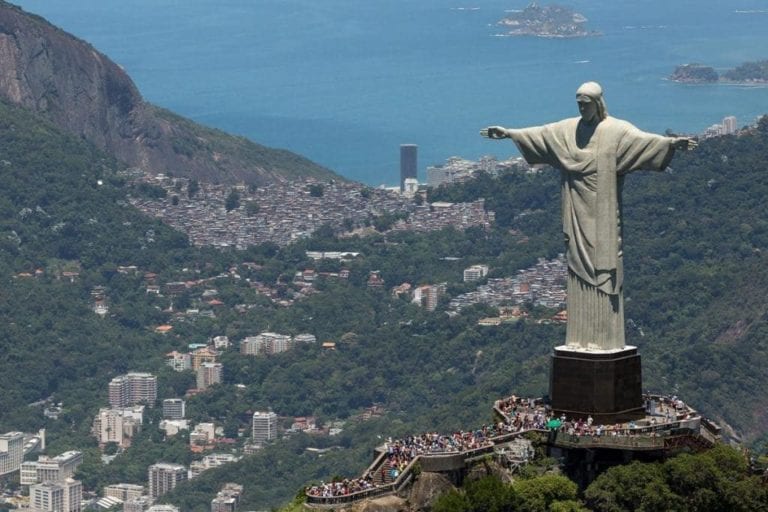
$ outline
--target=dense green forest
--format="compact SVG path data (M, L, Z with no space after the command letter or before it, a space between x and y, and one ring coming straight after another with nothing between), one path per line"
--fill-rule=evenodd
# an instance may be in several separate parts
M709 451L697 455L685 454L659 463L645 463L637 462L611 468L599 476L585 491L582 498L578 496L576 486L566 478L557 474L525 475L508 484L492 476L468 482L463 488L442 495L433 506L433 512L537 512L541 511L652 512L683 510L710 511L751 511L764 510L768 501L768 487L761 483L759 477L750 474L743 456L737 451L725 446L719 446Z
M482 176L466 184L431 191L430 200L468 200L483 197L498 219L494 229L447 230L425 234L401 233L339 239L330 228L286 248L267 244L244 251L193 248L184 236L138 213L127 204L126 194L152 194L129 184L115 161L25 112L0 103L0 209L0 318L5 325L0 363L0 431L48 429L50 455L77 448L87 454L78 476L91 491L114 482L145 483L147 465L158 460L186 463L200 456L188 452L184 435L167 441L154 426L159 419L155 410L132 447L104 466L94 439L87 435L94 412L105 404L109 379L130 370L156 372L161 398L182 396L195 382L191 372L177 373L164 365L163 354L224 334L235 342L265 330L295 334L306 332L337 343L337 351L323 351L317 343L268 357L242 357L236 349L223 352L224 383L188 400L189 415L193 421L213 420L233 436L247 429L252 411L270 408L283 417L315 415L321 424L345 420L343 434L332 437L293 435L235 463L207 472L163 498L189 511L205 510L224 481L245 484L243 508L268 508L287 502L306 482L359 473L370 461L371 448L385 436L474 427L490 420L492 400L513 393L537 396L546 394L550 351L564 336L563 326L521 322L481 328L476 320L494 312L481 304L448 318L442 306L430 313L388 293L394 285L447 282L449 294L467 291L460 272L473 263L487 263L494 277L510 276L544 256L550 258L563 251L559 210L559 177L555 171ZM764 448L768 401L759 391L768 383L766 305L768 226L765 160L768 153L768 120L764 120L751 134L704 141L695 153L679 155L668 173L638 173L628 177L625 190L625 248L628 343L640 346L648 390L677 394L709 416L733 426L756 451ZM211 317L178 315L187 309L205 307L197 287L172 297L147 294L143 272L156 272L159 282L199 280L216 289L223 305ZM250 283L266 283L285 297L295 296L294 273L307 268L331 272L349 268L350 279L319 278L314 293L283 308L256 291ZM347 263L307 260L305 250L359 251L362 256ZM92 311L92 290L104 286L110 313L102 318ZM59 419L48 418L33 403L46 398L64 405ZM365 407L382 404L385 416L367 421L354 419ZM367 289L365 282L371 270L379 270L387 286ZM171 334L155 334L154 326L171 322ZM137 265L138 274L117 272L119 265ZM320 456L305 449L337 447Z

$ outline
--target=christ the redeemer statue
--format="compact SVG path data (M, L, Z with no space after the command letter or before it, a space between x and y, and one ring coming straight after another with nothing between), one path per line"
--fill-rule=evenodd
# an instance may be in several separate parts
M643 132L628 122L608 116L600 85L589 81L578 88L576 95L580 116L541 126L519 129L491 126L480 131L481 135L493 139L512 139L528 164L548 164L561 170L562 215L568 268L566 349L581 351L617 351L625 348L623 302L622 239L622 188L625 175L636 170L664 170L671 160L676 149L689 150L698 146L694 139L682 137L669 137Z

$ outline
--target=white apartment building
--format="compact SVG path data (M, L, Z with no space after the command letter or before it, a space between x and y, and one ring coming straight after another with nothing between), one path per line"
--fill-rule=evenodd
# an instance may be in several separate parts
M166 463L161 463L150 465L148 469L149 497L153 500L175 488L179 483L188 479L188 471L186 467L182 465Z
M19 470L23 459L24 434L20 432L9 432L0 436L0 476Z
M144 495L145 491L144 486L126 483L121 483L104 486L103 490L103 495L106 497L111 497L116 498L123 502L139 498Z
M483 278L488 274L489 268L487 265L474 265L467 268L463 271L463 281L466 282L478 280Z
M263 444L267 441L272 440L277 438L277 415L273 412L260 412L258 411L253 414L252 425L252 442L259 445Z
M46 482L35 484L30 487L30 509L35 512L81 512L82 508L82 483L79 481L69 478L60 482Z
M176 351L172 351L166 355L166 364L171 367L174 371L180 372L191 369L191 357L189 353L183 353Z
M734 116L728 116L723 119L722 123L721 134L726 135L734 134L737 130L737 118Z
M130 445L130 440L140 429L143 422L144 405L139 405L131 408L121 409L117 409L101 408L94 419L92 429L92 433L98 440L100 444L104 444L112 442L116 443L122 447L126 447Z
M45 482L60 482L73 477L76 470L83 460L83 456L82 452L76 451L68 451L54 457L43 456L39 456L37 461L29 461L21 463L20 482L21 485L32 485Z
M238 461L241 458L232 454L220 453L212 453L214 454L205 455L200 461L193 461L190 465L190 478L194 478L204 471L230 463Z
M214 349L219 350L229 348L231 344L227 335L222 335L221 336L217 336L213 338Z
M186 404L184 400L176 398L171 398L169 399L164 399L162 403L163 418L173 420L185 419L185 406Z
M315 335L307 333L298 334L293 337L294 344L305 343L316 343L317 339Z
M222 383L223 367L222 363L203 362L197 371L197 389L205 389L214 384L218 384Z
M245 355L254 355L273 354L289 350L293 345L293 340L290 336L271 332L265 332L257 335L247 337L240 342L240 352Z
M130 499L124 502L123 507L123 512L146 512L152 501L149 496L141 496L136 498Z
M415 288L413 294L412 302L421 306L430 311L434 311L437 307L439 299L446 292L447 284L445 283L434 285L425 285Z
M157 377L148 373L131 372L125 375L115 377L109 384L109 401L112 408L121 408L141 403L143 402L152 407L157 399Z

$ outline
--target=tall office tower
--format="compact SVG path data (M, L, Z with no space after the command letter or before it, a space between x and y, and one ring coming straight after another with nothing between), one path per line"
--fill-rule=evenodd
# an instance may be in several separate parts
M405 190L405 179L410 178L417 179L417 152L418 146L414 144L404 144L400 146L400 188L401 192Z
M9 432L0 436L0 476L19 470L23 459L24 434L20 432Z
M31 510L38 512L81 512L82 508L82 483L79 481L68 478L63 481L57 482L45 482L30 486L30 502Z
M737 129L737 120L735 116L728 116L723 119L721 132L723 135L727 135L735 133Z
M177 485L181 482L187 480L188 475L188 471L186 467L178 464L162 463L156 463L148 467L149 495L153 500L173 489Z
M214 384L218 384L222 382L222 377L223 367L221 363L203 362L197 371L197 389L205 389Z
M157 398L157 377L148 373L143 373L134 372L116 377L109 383L109 401L112 408L121 408L137 404L145 401L150 407L153 406Z
M185 419L185 401L177 398L172 398L170 399L164 399L162 403L163 411L163 418L174 420Z
M258 412L258 411L253 414L252 429L252 439L253 443L261 445L266 441L276 439L277 435L277 415L273 412Z

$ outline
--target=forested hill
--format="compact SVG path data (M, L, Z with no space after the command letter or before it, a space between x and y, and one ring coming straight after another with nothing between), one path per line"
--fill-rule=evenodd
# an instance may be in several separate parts
M644 386L654 391L680 394L708 414L721 418L746 433L747 439L767 441L764 425L768 419L768 397L762 392L768 385L768 237L768 117L763 117L756 127L744 134L704 140L695 152L677 154L667 173L634 173L626 179L624 191L624 237L626 309L628 344L639 345L644 361ZM495 180L485 175L467 184L434 191L432 200L458 200L486 197L488 208L497 212L498 227L560 238L559 199L559 173L552 171L526 178L511 174Z
M430 200L485 197L499 219L495 229L447 230L425 234L404 232L340 239L329 226L287 248L265 245L242 251L192 248L183 236L133 210L125 195L158 192L123 182L120 164L78 137L64 134L46 119L0 101L0 322L3 326L0 365L0 431L47 429L47 456L76 448L86 455L77 475L89 492L117 482L146 484L147 466L160 460L187 464L203 455L190 452L187 434L166 439L156 427L159 407L148 413L145 427L130 447L106 466L89 428L96 410L107 405L107 384L112 377L131 370L157 373L159 398L181 397L195 385L193 372L173 372L164 362L164 354L226 334L235 346L222 352L223 383L187 399L191 422L212 421L240 444L246 439L252 411L272 409L289 423L293 416L315 416L321 425L344 424L340 436L293 435L233 464L207 472L163 498L187 511L210 511L210 499L229 480L244 485L243 509L266 509L286 503L306 482L358 474L370 461L370 448L383 437L472 428L489 421L492 400L513 392L531 397L546 393L550 351L565 335L563 326L522 321L481 328L477 321L498 311L476 304L449 318L444 298L433 313L392 295L390 287L446 282L449 296L473 290L476 283L462 283L462 269L479 262L490 265L493 277L512 276L541 257L552 258L562 251L557 173L514 173L433 192ZM643 354L646 386L652 391L675 392L708 415L725 419L759 448L764 440L766 368L766 218L768 122L749 135L706 140L695 153L678 155L669 174L639 173L628 177L625 195L628 338ZM313 333L319 341L335 341L337 350L325 351L317 342L267 357L243 356L236 348L241 339L266 331L291 334ZM355 251L361 255L350 262L309 260L305 251ZM316 269L318 276L310 291L294 281L297 271ZM57 420L43 415L44 400L63 405ZM366 287L369 271L379 270L385 287ZM95 297L103 295L109 312L101 317L93 309ZM165 293L168 282L190 283L182 293ZM362 412L375 403L383 415L366 421ZM163 289L159 296L146 292L153 281ZM349 279L330 277L342 268L349 271ZM173 326L169 334L154 332L162 323ZM320 456L307 448L334 449ZM215 290L217 306L203 293ZM119 266L135 266L135 271L118 271Z
M339 177L330 171L292 152L271 148L200 125L144 101L134 83L122 68L88 44L53 26L40 17L26 13L20 8L0 0L0 97L39 113L70 133L83 138L129 165L140 168L149 173L167 173L194 178L206 182L231 183L266 183L298 176Z

